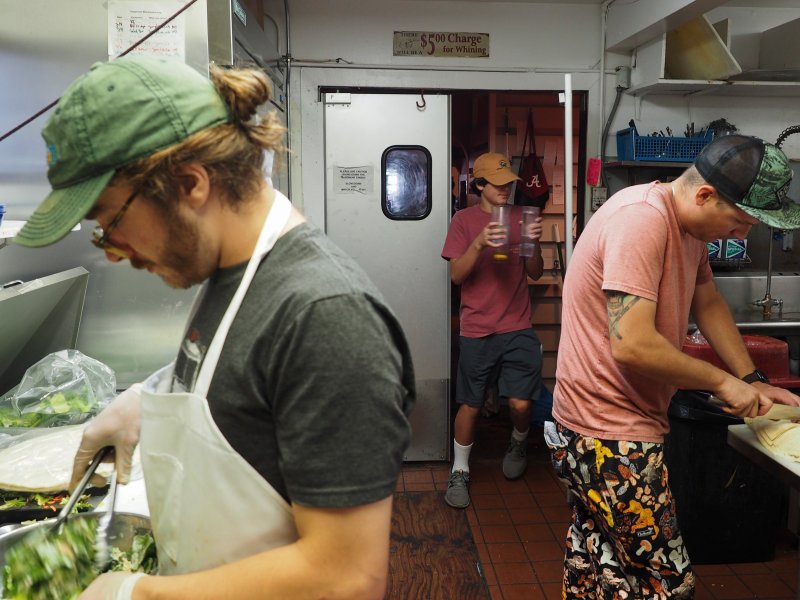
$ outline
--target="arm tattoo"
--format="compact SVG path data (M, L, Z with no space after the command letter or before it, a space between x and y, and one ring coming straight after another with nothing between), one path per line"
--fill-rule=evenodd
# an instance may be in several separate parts
M609 334L621 340L622 338L619 329L619 323L621 319L632 307L639 299L639 297L621 292L612 290L607 292L607 306L609 329Z

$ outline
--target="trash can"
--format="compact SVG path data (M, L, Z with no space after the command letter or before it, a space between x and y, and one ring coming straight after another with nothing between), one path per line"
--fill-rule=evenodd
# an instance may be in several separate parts
M670 486L676 501L678 521L690 559L695 564L761 562L773 560L779 527L785 523L788 491L782 482L760 468L727 444L728 425L744 423L741 419L730 415L707 402L703 395L690 391L679 391L672 399L669 409L670 432L665 439L665 460L669 473Z

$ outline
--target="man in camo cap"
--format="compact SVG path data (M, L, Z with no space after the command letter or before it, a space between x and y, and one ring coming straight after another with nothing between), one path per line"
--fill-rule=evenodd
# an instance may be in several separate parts
M792 177L792 173L787 157L779 148L754 137L739 135L722 136L704 148L695 161L694 167L707 183L711 184L722 198L733 203L745 213L772 227L782 229L794 229L800 227L800 204L787 199L787 193Z
M564 577L564 598L595 597L600 589L604 597L691 598L695 579L678 524L663 457L663 440L669 429L668 406L677 388L712 391L723 403L725 412L747 418L763 414L776 402L798 406L800 399L789 391L772 386L752 362L725 301L714 284L706 243L719 238L744 238L759 221L780 229L800 228L800 207L785 196L792 176L787 159L779 149L754 137L731 135L718 138L705 147L691 167L672 183L657 182L625 188L610 198L589 221L575 247L564 284L561 337L559 347L552 423L546 423L545 434L556 469L575 497L573 519L567 535ZM689 313L728 369L724 370L680 352L688 329Z

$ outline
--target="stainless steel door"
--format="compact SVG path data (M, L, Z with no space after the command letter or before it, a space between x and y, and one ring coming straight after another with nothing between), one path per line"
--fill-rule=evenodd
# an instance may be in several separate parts
M329 93L325 98L326 233L341 247L359 262L379 288L398 317L409 340L415 368L418 399L411 419L413 431L412 443L405 457L408 461L449 460L449 394L450 286L447 263L440 255L450 218L450 179L449 156L450 141L449 95L429 96L422 100L420 95ZM402 172L392 171L392 157L396 151L403 155L404 149L418 159L412 170L424 180L415 188L419 203L406 213L395 211L392 205L393 191L404 184ZM383 186L388 186L388 201L382 194ZM381 176L387 163L388 178Z

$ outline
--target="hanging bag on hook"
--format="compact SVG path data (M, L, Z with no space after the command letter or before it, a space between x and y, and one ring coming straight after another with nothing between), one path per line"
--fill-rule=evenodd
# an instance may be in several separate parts
M522 148L522 160L518 174L521 180L516 183L515 204L538 207L543 208L549 197L549 187L542 164L536 152L532 109L529 112L525 136ZM530 148L528 145L530 139Z

